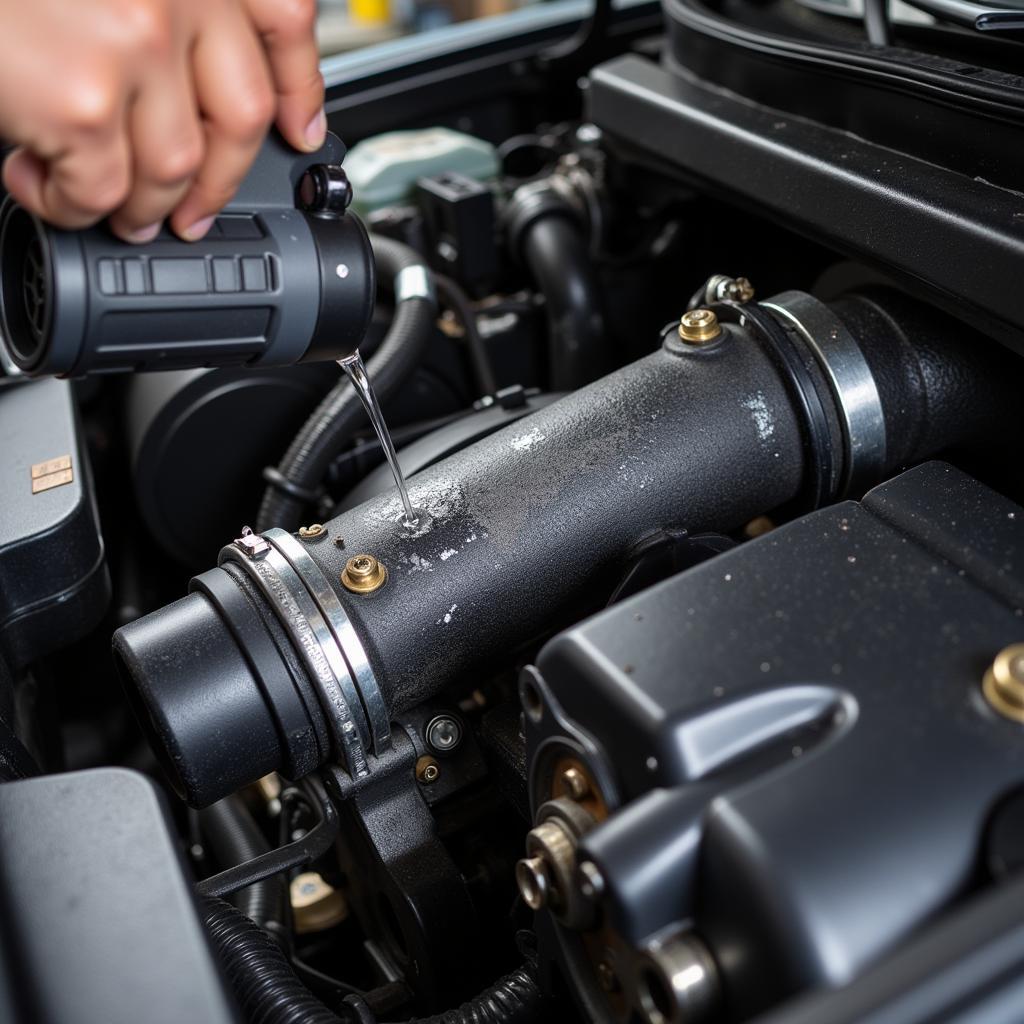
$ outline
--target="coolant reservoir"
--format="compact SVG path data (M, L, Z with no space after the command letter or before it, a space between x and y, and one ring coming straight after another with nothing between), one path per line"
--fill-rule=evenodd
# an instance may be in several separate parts
M353 206L361 213L368 214L380 208L405 202L411 198L416 182L422 178L449 172L456 172L478 181L485 181L498 175L499 161L495 147L482 139L441 127L420 130L390 132L367 139L351 149L346 160L346 170L355 194Z

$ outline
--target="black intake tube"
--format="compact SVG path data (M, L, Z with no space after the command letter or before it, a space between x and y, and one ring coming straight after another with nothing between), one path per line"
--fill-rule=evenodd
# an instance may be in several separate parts
M766 306L746 309L747 324L727 323L719 340L705 345L683 345L672 331L660 350L582 389L412 477L411 500L424 514L416 530L400 527L401 506L393 491L337 516L316 539L286 539L308 589L328 586L330 600L341 604L390 715L418 705L458 679L483 676L508 662L516 651L590 612L610 593L637 545L667 529L726 532L808 495L807 479L823 482L815 501L834 500L843 473L844 445L836 407L824 373L798 338L764 326L776 315ZM243 554L233 545L222 552L222 567L199 576L189 597L117 631L114 648L159 755L188 799L209 802L272 769L284 757L324 760L323 719L300 672L283 673L284 648L263 641L253 618L286 621L285 607L249 593L247 604L235 599ZM916 352L912 331L893 338L894 323L874 314L860 323L850 310L850 329L878 331L864 342L878 368L877 425L886 442L863 486L886 479L893 469L933 455L957 437L961 403L994 380L979 339L957 337L942 346L926 331L927 359L902 357L882 367L881 355L905 341ZM360 553L372 555L387 569L386 583L371 592L351 593L341 582L347 560ZM926 408L926 426L913 433L903 411ZM360 684L352 715L372 706ZM958 434L971 437L980 425L968 417ZM291 736L306 736L300 751ZM816 426L808 426L816 402Z
M204 898L201 906L203 918L217 955L246 1020L252 1024L341 1024L342 1020L319 1001L299 980L279 947L270 936L228 903L218 899ZM524 966L508 974L478 996L457 1009L408 1024L528 1024L540 1019L542 996L531 966Z
M276 470L268 474L268 487L264 494L257 519L259 532L275 525L291 531L297 528L308 502L300 494L312 495L320 485L330 464L355 431L367 421L359 398L347 377L343 373L341 379L311 415L289 447ZM379 349L368 363L367 372L380 401L386 401L414 372L434 328L436 302L433 297L422 294L403 295L400 275L406 271L414 272L423 267L423 281L431 280L418 252L405 245L382 236L370 236L380 280L396 281L396 305L393 321Z

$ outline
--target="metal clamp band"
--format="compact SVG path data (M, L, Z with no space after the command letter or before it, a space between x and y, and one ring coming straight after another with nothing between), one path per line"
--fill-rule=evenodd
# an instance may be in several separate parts
M803 292L787 291L760 305L773 311L792 327L809 348L823 369L835 397L844 433L846 463L840 494L856 493L880 479L886 467L886 431L881 399L872 373L856 341L835 314L822 302Z
M365 749L368 737L363 709L343 655L320 611L291 565L274 547L257 559L246 557L239 549L229 546L221 549L219 564L228 559L242 567L258 586L293 639L302 658L310 671L342 760L352 777L366 776L369 772Z
M290 563L303 582L322 613L341 648L350 669L363 704L369 724L374 754L379 754L391 746L391 735L389 715L380 689L362 643L334 590L320 568L301 544L289 533L277 527L265 531L263 535Z
M415 298L424 298L436 306L437 302L432 279L426 267L420 264L404 267L394 278L394 287L396 302L400 303Z

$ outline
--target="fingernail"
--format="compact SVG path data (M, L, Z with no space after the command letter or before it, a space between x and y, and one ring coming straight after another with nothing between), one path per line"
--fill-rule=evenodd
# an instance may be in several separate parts
M143 244L152 241L158 233L162 224L158 222L145 227L131 232L127 235L128 241L137 244Z
M310 122L305 131L305 140L311 149L317 149L324 145L327 128L327 122L325 112L321 109Z
M197 221L182 232L185 239L191 241L197 241L203 237L210 229L214 221L214 216L208 216Z

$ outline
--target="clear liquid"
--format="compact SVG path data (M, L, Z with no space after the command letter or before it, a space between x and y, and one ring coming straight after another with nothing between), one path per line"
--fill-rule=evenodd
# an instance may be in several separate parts
M407 529L414 529L419 525L420 515L411 503L405 481L388 428L382 414L378 400L370 382L361 356L358 350L351 355L337 361L349 377L358 395L375 430L395 480L404 510L401 522Z

